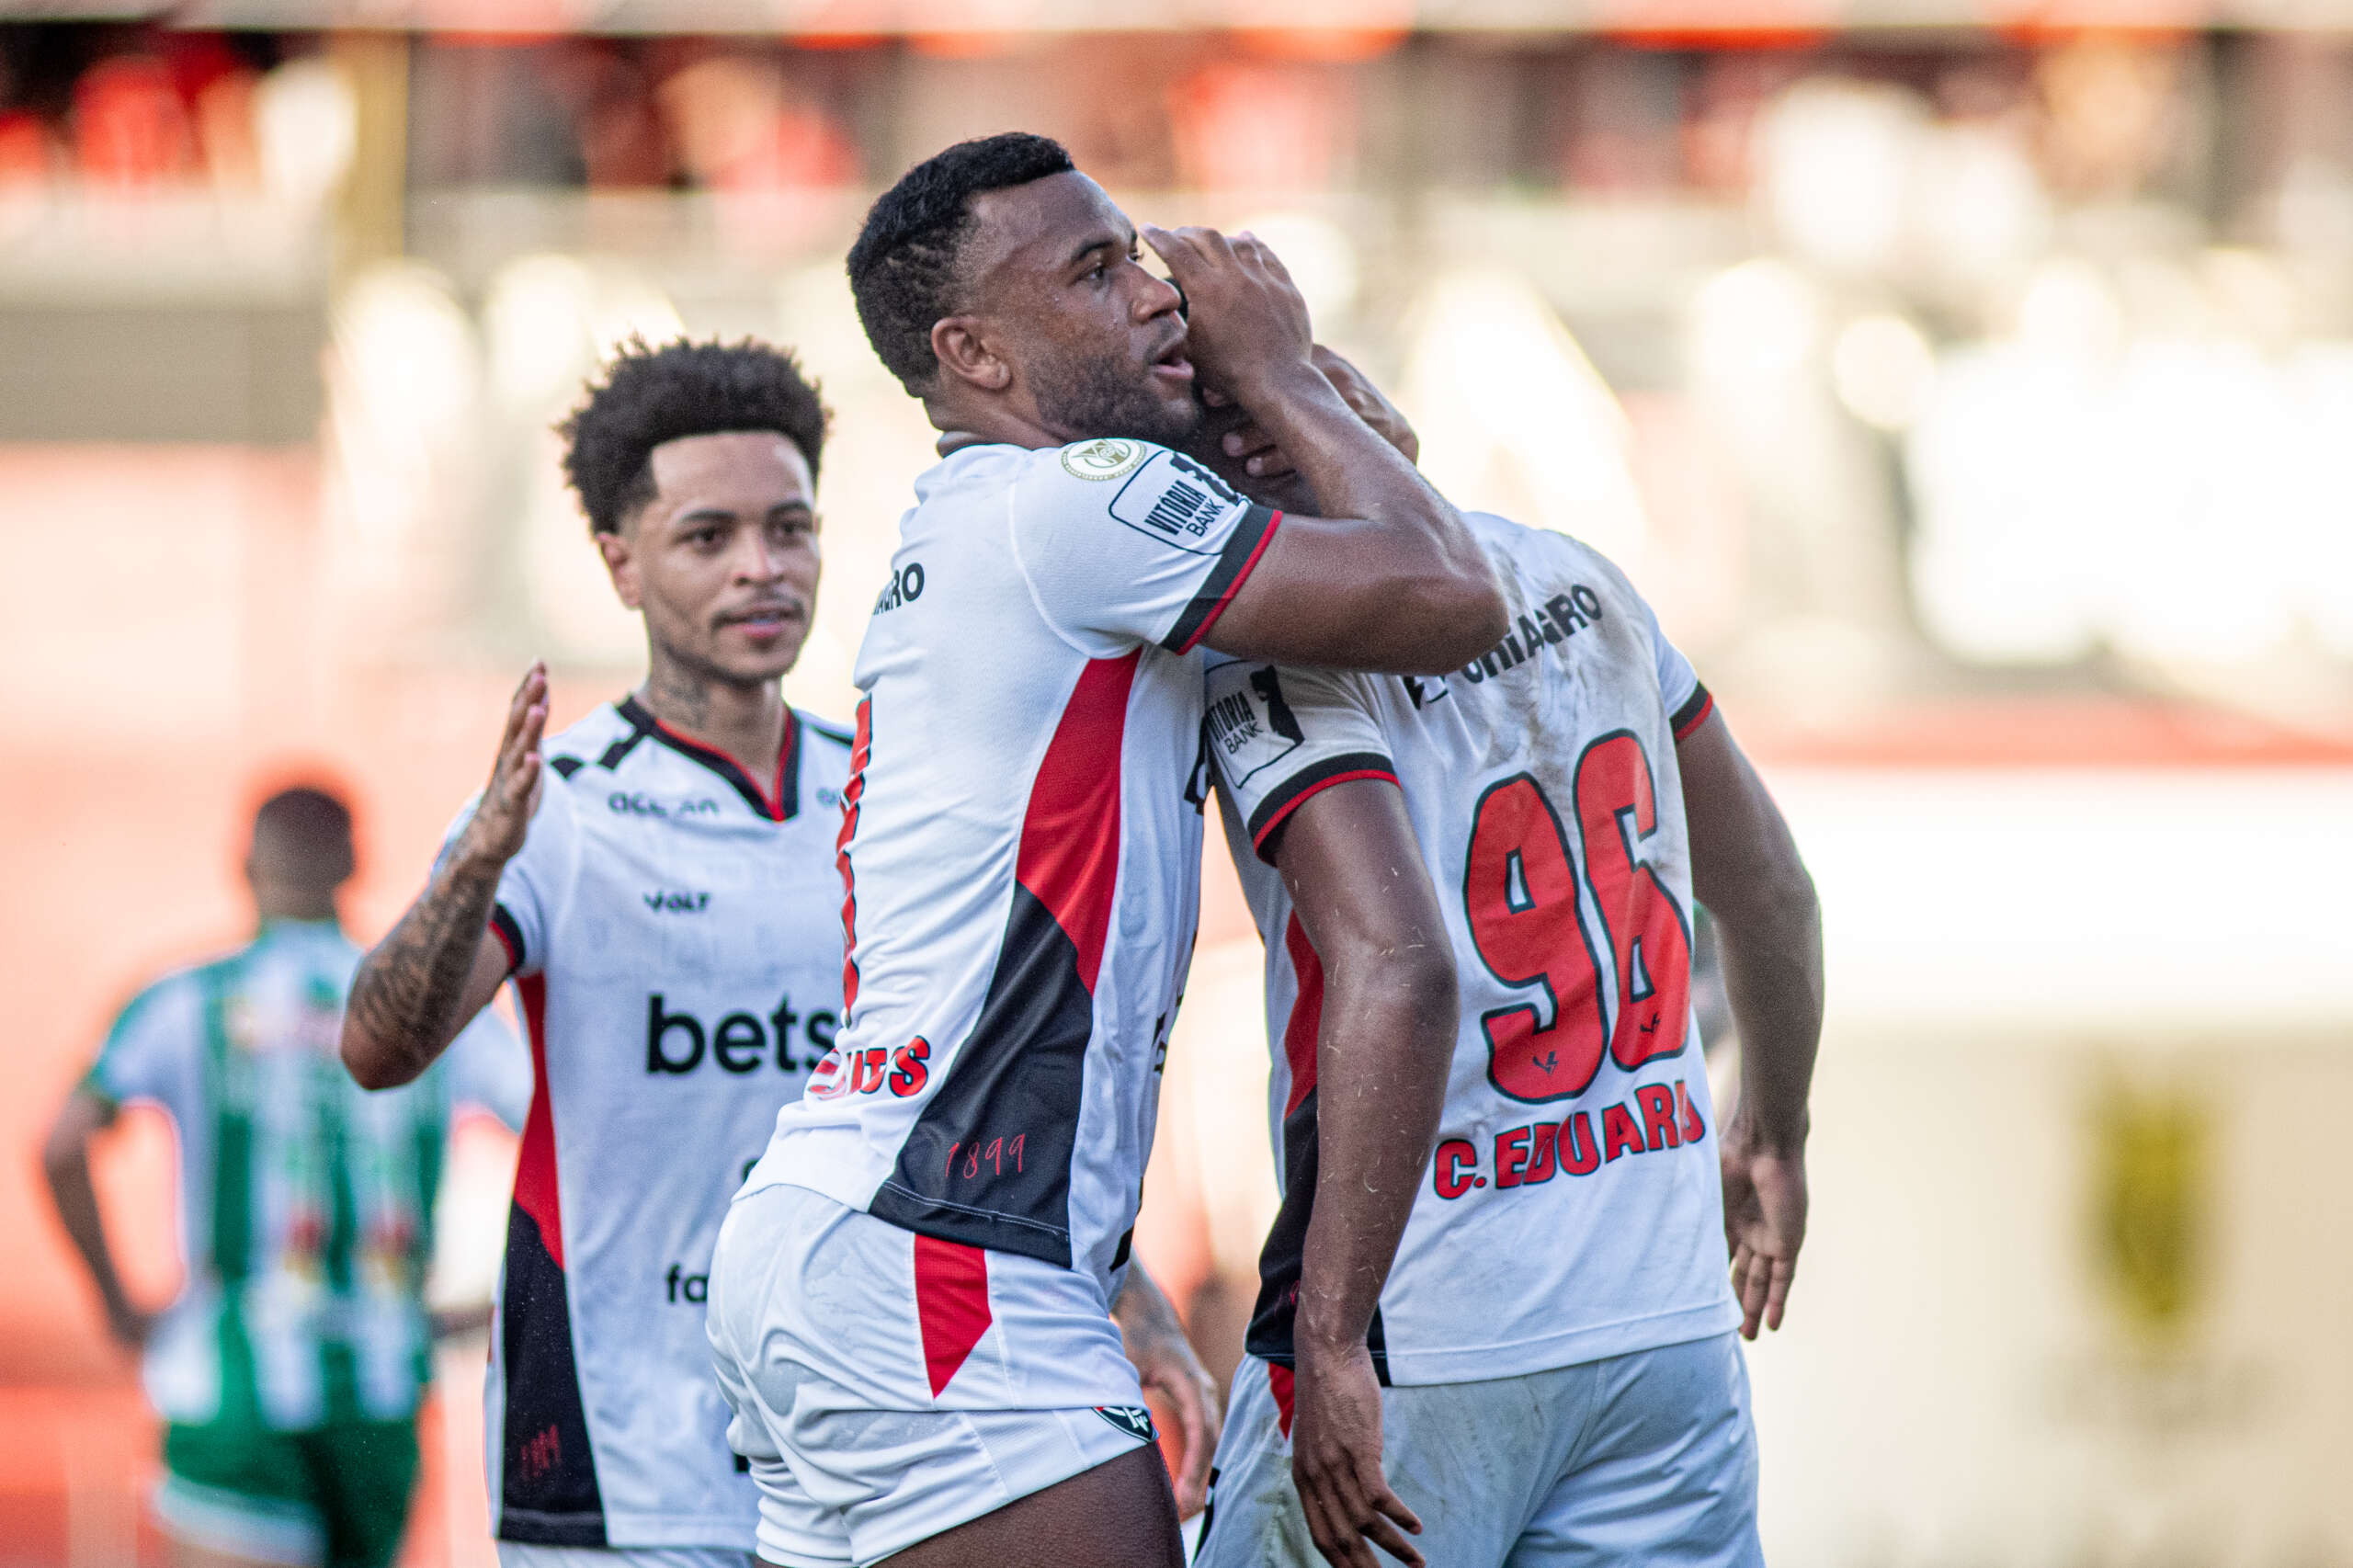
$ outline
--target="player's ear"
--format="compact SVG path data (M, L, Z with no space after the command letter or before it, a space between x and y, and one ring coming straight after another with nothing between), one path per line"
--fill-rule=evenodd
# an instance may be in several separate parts
M931 328L931 343L942 377L987 392L1004 392L1012 380L1012 367L989 343L976 316L961 315L941 318Z
M642 608L642 596L638 579L632 542L626 524L622 529L597 531L595 539L618 597L626 608L633 611Z

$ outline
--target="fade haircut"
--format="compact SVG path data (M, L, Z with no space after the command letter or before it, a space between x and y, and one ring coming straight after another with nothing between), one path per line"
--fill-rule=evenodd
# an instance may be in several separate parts
M308 886L324 888L338 886L353 874L355 864L351 812L343 800L330 790L315 785L301 785L278 790L256 810L252 835L257 849L265 843L284 858L285 868Z
M656 494L650 461L654 449L672 440L707 435L772 431L792 441L807 462L814 482L831 415L791 353L747 339L734 344L677 340L652 349L634 335L620 347L602 382L590 385L586 398L556 429L566 444L563 467L595 533L618 532L625 519Z
M1008 132L955 144L911 169L873 204L848 257L847 269L860 323L877 356L910 393L918 394L932 383L938 370L930 338L933 324L954 312L964 283L960 257L975 224L970 207L973 197L987 191L1026 185L1075 168L1067 150L1051 138L1022 132Z

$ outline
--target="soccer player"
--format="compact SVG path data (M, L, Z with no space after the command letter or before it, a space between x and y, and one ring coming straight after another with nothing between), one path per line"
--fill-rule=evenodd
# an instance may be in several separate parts
M495 1017L476 1021L443 1067L391 1096L362 1095L334 1060L338 1018L359 953L336 922L336 892L354 869L350 813L335 794L305 786L273 794L256 812L244 873L260 926L254 941L224 958L170 974L142 991L117 1019L95 1064L55 1119L44 1149L48 1182L65 1228L96 1283L115 1338L144 1352L144 1384L166 1431L156 1510L183 1565L385 1568L402 1539L418 1460L415 1410L431 1372L424 1286L445 1129L456 1104L470 1101L519 1125L528 1072L518 1045ZM185 1285L172 1306L153 1316L131 1302L115 1269L90 1179L86 1142L131 1101L154 1102L170 1116L177 1135Z
M1051 141L1016 133L955 146L912 170L873 206L848 264L868 338L942 433L943 460L922 477L856 668L860 702L842 846L850 1019L734 1203L715 1258L710 1334L762 1496L760 1554L774 1564L1173 1565L1181 1556L1170 1495L1108 1309L1127 1271L1165 1050L1198 922L1201 649L1430 673L1473 656L1505 631L1497 587L1466 526L1314 367L1306 312L1276 258L1250 237L1147 231L1205 327L1188 331L1177 289L1141 266L1136 229ZM1311 473L1327 515L1279 517L1168 447L1194 432L1198 362Z
M624 350L566 426L566 465L620 597L644 621L649 675L634 694L545 739L548 678L535 665L514 695L489 788L460 819L429 886L363 966L344 1034L344 1059L363 1084L405 1083L513 976L527 1020L537 1081L518 1163L488 1391L488 1449L500 1552L507 1566L742 1568L754 1538L755 1492L733 1452L702 1329L711 1249L728 1198L840 1027L843 947L835 855L849 737L786 705L778 683L797 659L812 620L821 562L814 491L828 415L790 357L764 347L681 343ZM1140 1276L1121 1316L1144 1376L1176 1404L1206 1471L1215 1396L1164 1299Z
M1273 1121L1283 1183L1197 1562L1214 1568L1312 1563L1310 1547L1347 1568L1380 1561L1331 1509L1347 1459L1294 1418L1295 1391L1336 1329L1380 1361L1386 1474L1424 1526L1418 1543L1381 1542L1397 1558L1468 1568L1599 1562L1756 1564L1755 1439L1736 1328L1779 1327L1805 1222L1802 1148L1823 995L1818 909L1788 827L1704 689L1624 574L1578 540L1474 513L1468 518L1505 585L1513 622L1494 644L1441 678L1393 678L1236 659L1212 665L1206 730L1229 841L1267 949ZM1743 1089L1719 1127L1688 1006L1694 899L1715 915L1742 1051ZM1437 1021L1376 1009L1387 955L1432 942L1453 953L1460 1008ZM1262 496L1305 488L1254 427L1202 451ZM1378 1122L1357 1103L1366 1080L1423 1081L1422 1119ZM1318 1240L1343 1224L1378 1264L1346 1276L1318 1268ZM1314 1322L1310 1304L1336 1288L1346 1299Z

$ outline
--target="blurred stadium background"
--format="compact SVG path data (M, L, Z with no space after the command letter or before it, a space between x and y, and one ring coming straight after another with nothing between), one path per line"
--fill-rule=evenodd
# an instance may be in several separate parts
M2353 1084L2353 8L2319 0L1183 0L1107 7L1034 0L205 0L173 8L14 2L0 30L0 847L9 1041L0 1108L0 1564L60 1568L161 1561L141 1509L155 1438L39 1188L36 1140L119 1001L153 970L236 938L238 824L268 781L324 770L358 792L367 853L353 923L371 938L415 887L449 812L484 771L508 684L534 653L555 662L559 722L624 687L638 653L557 474L550 426L603 348L626 333L756 335L799 346L840 415L825 468L826 591L792 697L833 716L927 432L859 337L838 261L870 193L949 140L1015 126L1057 134L1136 213L1256 228L1290 259L1327 338L1396 388L1451 496L1584 535L1631 568L1781 791L1824 891L1833 1001L1816 1099L1814 1227L1789 1329L1754 1350L1768 1549L1783 1568L2316 1568L2353 1562L2353 1210L2337 1148ZM1220 870L1169 1081L1143 1245L1216 1364L1231 1365L1270 1195L1255 937ZM483 1565L478 1344L450 1347L409 1564ZM142 1289L171 1289L168 1133L133 1118L100 1173ZM438 1290L451 1302L487 1293L512 1148L482 1129L460 1143Z

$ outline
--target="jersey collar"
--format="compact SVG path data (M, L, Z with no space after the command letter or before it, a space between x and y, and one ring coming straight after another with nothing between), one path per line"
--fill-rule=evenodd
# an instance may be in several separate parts
M798 712L787 703L785 733L779 753L773 795L763 790L733 756L695 741L666 726L631 694L616 705L617 712L632 726L635 739L651 739L711 770L731 785L759 817L778 823L792 819L798 812L798 771L801 729Z

